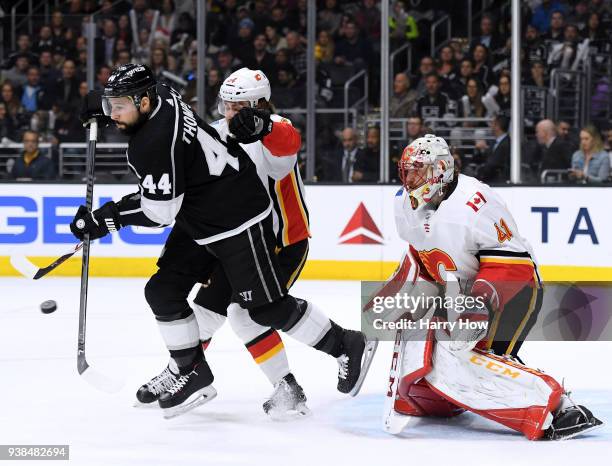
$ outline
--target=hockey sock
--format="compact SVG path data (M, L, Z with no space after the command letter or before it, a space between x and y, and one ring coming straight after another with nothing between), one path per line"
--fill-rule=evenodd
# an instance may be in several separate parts
M202 349L200 345L200 341L197 322L194 314L190 310L180 315L166 316L156 316L158 327L171 356L175 361L181 373L190 368L196 363L202 359Z
M341 353L341 348L343 329L333 322L315 305L306 301L287 295L281 299L272 303L248 310L251 318L260 325L274 328L285 332L300 342L338 358Z
M228 308L228 318L234 332L244 343L247 349L259 367L273 385L291 372L289 366L283 342L278 332L272 328L262 326L253 321L250 317L247 310L242 308L238 304L234 303Z
M282 329L289 335L301 342L313 347L318 350L331 355L336 358L340 356L343 329L327 317L318 306L300 299L296 299L298 311L293 313L292 317Z
M209 345L214 333L220 329L227 319L226 316L216 313L204 307L199 305L194 302L192 306L198 324L199 332L199 337L203 351L205 351Z

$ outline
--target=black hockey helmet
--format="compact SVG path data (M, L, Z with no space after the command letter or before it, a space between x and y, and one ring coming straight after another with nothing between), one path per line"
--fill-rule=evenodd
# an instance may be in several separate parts
M103 107L105 114L110 115L110 105L108 99L118 97L130 97L133 101L137 109L139 109L141 98L146 95L151 101L152 105L155 105L157 96L155 88L157 81L151 69L146 65L130 63L119 67L115 69L108 79L103 92Z

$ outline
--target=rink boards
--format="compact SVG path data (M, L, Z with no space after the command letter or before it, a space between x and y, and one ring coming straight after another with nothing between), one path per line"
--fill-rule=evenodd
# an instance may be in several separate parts
M504 198L516 220L521 234L532 244L544 278L548 280L612 280L612 217L610 213L611 189L603 187L500 187L495 189ZM393 270L406 245L397 235L393 215L393 200L398 186L354 186L308 185L306 191L312 234L309 258L301 278L318 279L377 280L386 278ZM11 252L21 252L40 265L46 265L76 242L67 227L79 204L83 203L84 186L51 184L0 184L0 275L17 275L7 260ZM125 227L114 235L96 242L92 249L91 274L95 276L149 276L155 268L155 263L169 230ZM94 192L94 207L132 192L134 187L127 185L96 185ZM80 275L80 259L73 259L57 269L55 275L74 276ZM219 207L224 208L220 198Z

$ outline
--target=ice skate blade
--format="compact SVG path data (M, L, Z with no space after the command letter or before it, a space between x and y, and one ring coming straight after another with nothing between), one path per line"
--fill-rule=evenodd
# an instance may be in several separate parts
M186 401L177 406L169 408L163 408L163 417L166 419L174 418L187 412L199 406L212 400L217 396L217 392L215 388L210 385L192 394Z
M359 377L354 387L350 390L349 395L354 398L359 392L364 382L374 357L379 342L377 338L376 340L366 341L366 344L364 348L362 359L362 364Z
M564 441L572 439L576 437L592 431L599 428L604 426L605 423L602 421L598 421L600 422L599 424L595 424L583 430L554 439L550 439L548 440L555 441Z
M299 403L295 409L288 410L276 409L272 408L266 413L273 421L278 422L283 422L295 420L304 418L310 416L311 412L305 403Z

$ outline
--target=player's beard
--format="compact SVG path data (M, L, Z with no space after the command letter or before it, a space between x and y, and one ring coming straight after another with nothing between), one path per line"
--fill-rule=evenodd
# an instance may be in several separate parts
M122 127L116 125L120 132L125 135L132 135L138 132L147 120L148 120L149 114L144 114L138 111L138 117L135 123L130 124L126 124Z

